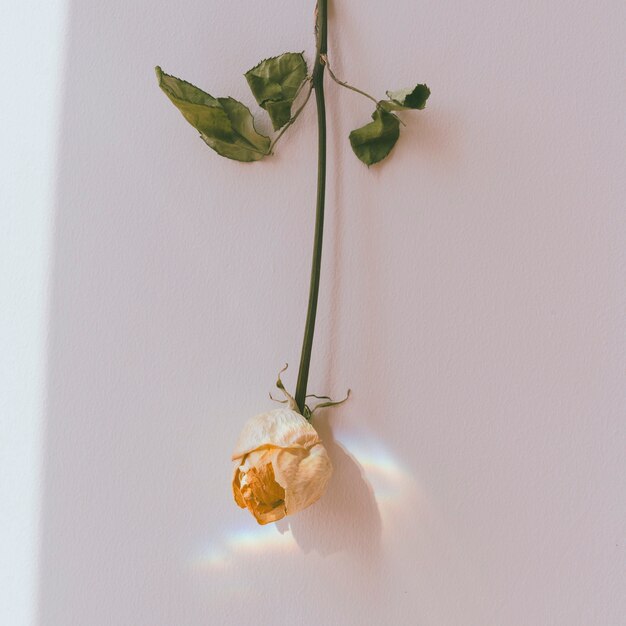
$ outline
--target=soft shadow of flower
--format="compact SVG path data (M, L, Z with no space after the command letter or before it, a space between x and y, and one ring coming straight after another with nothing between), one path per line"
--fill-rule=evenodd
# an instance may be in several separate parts
M378 560L382 528L381 518L372 487L365 478L363 469L347 450L335 441L326 414L315 418L314 424L327 450L334 467L334 472L326 492L320 500L311 507L295 515L283 519L275 523L281 534L289 530L299 547L306 553L315 551L324 556L344 551L369 562Z

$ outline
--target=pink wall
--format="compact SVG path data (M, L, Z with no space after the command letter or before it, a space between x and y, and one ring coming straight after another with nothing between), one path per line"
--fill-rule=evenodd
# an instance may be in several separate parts
M268 161L247 166L219 158L198 139L155 85L154 64L221 94L251 101L242 73L264 57L288 50L312 52L312 2L73 2L70 7L52 272L39 613L41 626L151 626L245 624L484 626L617 626L624 623L626 504L624 370L626 365L624 261L624 11L622 2L458 2L332 2L329 52L337 75L374 93L424 80L433 92L427 111L403 116L408 124L391 159L368 171L351 153L346 134L371 115L369 102L328 83L330 146L327 234L320 306L310 388L319 393L354 391L348 404L316 420L337 468L333 484L321 502L284 524L262 528L231 502L229 455L244 419L271 406L267 395L283 362L297 366L306 305L315 190L315 123L312 105Z

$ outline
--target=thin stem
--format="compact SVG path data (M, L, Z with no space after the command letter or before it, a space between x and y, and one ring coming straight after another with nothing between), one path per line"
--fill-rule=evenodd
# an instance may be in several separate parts
M373 101L378 107L378 100L369 94L351 85L344 81L339 80L333 72L330 66L327 55L325 53L322 57L322 61L326 66L328 70L330 76L332 80L341 86L348 89L360 94L369 99Z
M311 79L309 78L302 83L296 94L296 98L298 94L299 94L305 83L309 83L309 89L305 98L302 104L293 115L291 118L276 137L271 143L269 151L270 154L273 153L273 149L285 132L296 120L307 104L313 89L313 85Z
M322 62L326 65L330 76L332 80L341 86L348 89L353 91L369 99L375 103L377 108L380 109L385 110L380 104L378 100L369 94L351 85L344 81L339 80L333 72L330 66L327 55L321 55ZM406 124L396 116L392 113L390 114L394 115L403 126L406 126Z
M295 395L295 401L301 413L305 412L305 402L316 317L320 278L325 200L326 168L326 119L323 80L325 67L322 58L327 51L328 14L327 10L328 0L318 0L316 15L316 44L317 52L312 77L312 87L315 91L316 98L318 129L318 165L316 211L316 218L309 298L303 343Z

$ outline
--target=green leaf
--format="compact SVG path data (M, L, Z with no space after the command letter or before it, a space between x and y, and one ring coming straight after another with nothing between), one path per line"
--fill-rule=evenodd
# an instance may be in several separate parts
M392 114L377 108L372 115L373 122L351 132L349 137L352 148L357 157L368 166L372 165L384 159L393 148L399 137L399 120Z
M189 123L200 132L201 138L212 148L221 155L235 160L247 162L260 160L269 153L270 139L256 132L252 115L246 106L231 98L214 98L200 89L185 81L164 73L158 66L156 72L160 87Z
M188 82L166 74L157 66L156 72L160 87L189 123L202 133L206 133L221 137L226 140L232 137L232 129L227 116L217 100Z
M253 116L247 107L240 102L230 97L228 98L217 98L227 115L234 132L234 138L228 141L224 141L218 137L202 133L201 138L220 155L236 160L246 162L259 160L268 154L270 143L269 138L256 132L253 121Z
M246 73L245 77L258 104L267 111L271 119L274 130L282 128L291 118L291 106L301 86L307 75L307 66L302 53L284 53L282 55L264 60Z
M291 111L292 101L283 100L278 102L268 101L265 103L264 107L271 119L274 130L277 130L283 127L291 118Z
M395 91L386 91L387 95L391 101L382 101L378 104L388 111L415 109L425 109L426 102L431 93L428 87L424 84L419 84L412 88L408 88Z

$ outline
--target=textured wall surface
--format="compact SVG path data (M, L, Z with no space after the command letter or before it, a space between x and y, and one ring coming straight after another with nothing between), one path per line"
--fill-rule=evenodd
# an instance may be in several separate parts
M254 165L227 161L208 149L157 88L153 65L194 82L216 96L229 95L253 104L242 73L267 56L290 50L313 55L312 2L160 2L111 0L69 3L50 274L38 609L38 626L179 626L265 624L472 626L621 626L626 614L626 413L625 409L626 327L624 176L624 7L618 0L552 1L331 2L330 59L337 75L373 93L426 81L433 93L426 112L404 114L407 125L390 160L369 170L353 157L346 134L369 119L372 103L328 81L329 161L327 234L310 390L339 396L350 386L354 395L347 404L315 419L337 469L331 487L320 503L287 521L261 528L232 502L230 453L244 419L271 406L267 395L283 362L293 365L284 380L293 389L305 315L314 214L316 131L313 103L270 158Z

